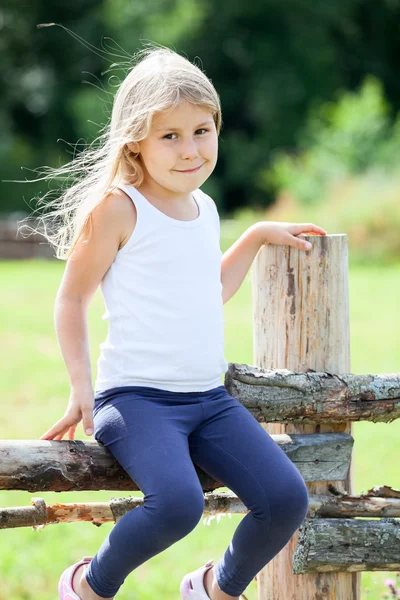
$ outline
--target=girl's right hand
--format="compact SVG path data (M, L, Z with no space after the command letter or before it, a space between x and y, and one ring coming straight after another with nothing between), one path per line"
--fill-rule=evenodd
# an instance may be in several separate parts
M62 440L63 436L68 432L68 439L73 441L76 428L79 422L83 419L83 426L84 430L87 435L92 435L94 430L93 416L94 398L94 393L92 385L85 386L81 386L71 389L69 400L64 416L58 421L45 433L38 439L49 440Z

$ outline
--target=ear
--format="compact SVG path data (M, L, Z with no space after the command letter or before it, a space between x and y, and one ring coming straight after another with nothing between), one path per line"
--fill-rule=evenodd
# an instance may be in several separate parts
M139 144L138 146L137 142L131 142L126 144L129 150L134 154L139 154Z

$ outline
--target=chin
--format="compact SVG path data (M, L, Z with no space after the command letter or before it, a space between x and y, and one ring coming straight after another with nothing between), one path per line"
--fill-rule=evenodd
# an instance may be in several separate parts
M170 185L165 185L165 187L173 192L180 193L189 193L201 186L207 178L201 177L203 178L190 177L190 181L184 182L179 182L179 183L175 180L170 183Z

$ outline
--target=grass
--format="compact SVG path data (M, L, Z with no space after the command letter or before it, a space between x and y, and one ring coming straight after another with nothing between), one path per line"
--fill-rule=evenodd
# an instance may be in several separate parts
M0 296L0 333L2 409L0 413L0 439L37 439L62 416L69 396L68 377L55 334L53 323L54 300L65 266L60 261L0 261L2 292ZM113 522L99 527L84 522L51 526L35 531L31 527L1 531L0 571L1 575L0 600L57 600L57 580L65 568L85 555L94 555L113 526ZM382 268L350 268L349 276L351 323L351 371L358 374L400 372L400 320L398 306L400 291L400 264ZM163 599L178 600L180 578L212 557L217 561L228 545L235 529L243 517L239 515L213 520L207 527L203 521L187 536L131 573L117 595L120 600L136 598L143 600ZM361 493L374 485L385 484L399 488L400 421L389 424L359 423L354 424L355 493ZM229 362L252 363L251 282L249 273L237 294L225 305L226 337L225 355ZM43 497L46 502L105 501L115 496L143 495L139 492L125 493L99 492L61 493L6 492L0 492L0 506L28 506L33 496ZM100 319L105 307L98 289L89 310L89 325L92 366L95 374L99 343L105 339L107 324ZM362 599L378 600L384 591L384 580L396 574L388 572L367 572L362 574ZM256 583L252 582L245 592L250 600L257 600ZM80 424L76 432L76 439L87 439Z

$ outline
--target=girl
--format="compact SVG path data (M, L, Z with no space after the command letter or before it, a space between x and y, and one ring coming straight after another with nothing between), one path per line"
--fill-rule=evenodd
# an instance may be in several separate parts
M60 600L101 600L114 598L129 573L191 532L204 514L204 496L194 465L198 465L239 497L250 511L240 522L224 555L214 565L212 560L183 577L180 589L183 600L237 600L258 572L285 546L308 514L308 490L297 468L255 419L237 400L230 396L220 380L228 366L224 356L223 306L238 290L262 244L287 244L306 251L310 245L297 236L308 231L325 236L326 231L312 224L259 222L250 227L222 257L219 242L219 216L213 200L200 189L216 167L221 119L220 99L210 80L197 66L168 48L159 47L139 51L136 65L131 69L115 95L111 120L103 145L76 158L69 169L83 174L62 196L52 216L65 219L47 238L57 249L57 258L68 259L55 304L55 322L57 335L70 377L71 393L64 416L39 439L61 440L66 433L71 441L81 419L86 433L105 446L144 492L144 504L120 518L94 557L85 557L65 570L59 581ZM97 378L93 390L86 319L90 299L100 284L110 327L99 356Z

